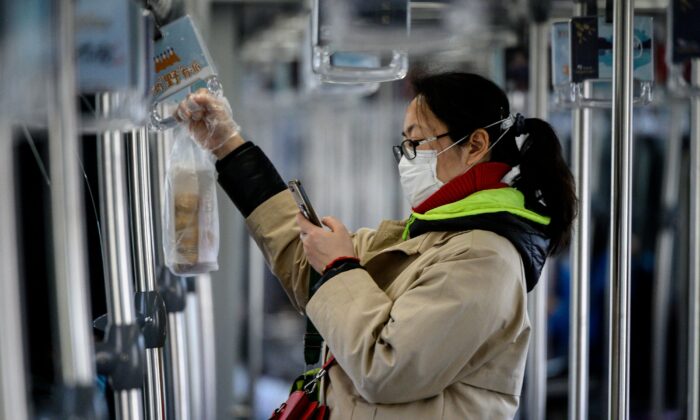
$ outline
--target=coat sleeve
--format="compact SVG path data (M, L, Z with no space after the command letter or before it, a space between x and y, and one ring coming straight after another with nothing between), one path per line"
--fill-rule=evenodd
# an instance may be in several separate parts
M296 309L303 312L309 299L308 290L309 273L311 268L305 255L301 241L299 237L300 231L295 220L298 209L291 194L288 190L284 190L256 207L246 219L246 225L251 235L256 242L273 274L277 277ZM359 256L375 231L367 229L362 229L352 235L355 249Z
M377 286L367 271L359 269L344 272L323 285L308 303L307 313L324 338L339 364L351 379L360 395L370 403L392 404L420 400L437 395L471 369L478 369L469 363L477 352L493 352L515 340L525 320L525 293L520 275L512 270L513 262L490 250L475 251L471 250L425 267L409 290L393 301Z
M228 155L216 163L219 183L245 218L249 230L261 250L271 270L279 280L297 309L303 311L308 298L309 265L304 253L295 219L298 209L284 182L272 163L259 147L250 142L246 142ZM366 230L363 234L353 235L357 248L361 248L362 238L369 238Z
M262 252L270 270L279 280L286 293L297 310L303 311L308 299L308 286L310 267L299 238L300 231L295 221L295 216L298 211L291 194L287 190L271 198L256 208L246 220L246 224L251 235Z

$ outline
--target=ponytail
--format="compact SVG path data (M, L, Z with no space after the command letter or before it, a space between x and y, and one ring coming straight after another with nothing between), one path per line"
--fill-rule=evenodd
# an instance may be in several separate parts
M562 155L562 148L554 130L547 122L536 118L528 118L523 120L522 132L528 135L521 147L519 160L520 174L515 180L513 186L524 194L526 207L550 217L552 222L546 227L551 241L549 252L553 254L562 251L571 241L571 227L577 212L577 202L574 179Z

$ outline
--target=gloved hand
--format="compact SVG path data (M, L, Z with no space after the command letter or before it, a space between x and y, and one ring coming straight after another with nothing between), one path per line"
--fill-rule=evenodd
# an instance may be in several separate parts
M174 114L175 118L179 121L188 124L189 131L196 142L205 149L210 151L220 158L244 142L240 135L240 126L233 120L231 108L226 98L213 96L207 89L200 89L182 100Z

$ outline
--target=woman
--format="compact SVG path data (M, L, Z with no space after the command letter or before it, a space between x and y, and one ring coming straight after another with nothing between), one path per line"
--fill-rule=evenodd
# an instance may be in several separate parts
M495 84L475 74L445 73L414 78L415 97L406 110L402 143L394 147L401 183L414 211L407 221L383 221L376 230L362 229L350 234L341 222L329 216L321 220L330 230L317 227L301 216L284 182L260 149L240 137L225 104L200 91L181 103L176 115L188 124L195 138L218 156L219 182L245 217L248 229L265 255L266 260L297 308L306 313L324 338L338 365L331 367L327 398L334 419L365 419L512 418L518 407L530 333L525 294L534 287L547 256L566 247L576 206L573 179L561 155L561 146L551 127L542 120L511 116L506 95ZM308 281L310 267L323 274L309 299ZM519 147L515 137L526 134L527 138Z

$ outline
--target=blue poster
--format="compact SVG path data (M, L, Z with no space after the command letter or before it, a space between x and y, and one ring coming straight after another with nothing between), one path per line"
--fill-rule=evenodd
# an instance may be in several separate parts
M553 82L555 86L561 85L569 82L579 83L585 80L611 80L613 63L613 29L611 23L606 23L603 17L578 17L570 20L568 34L561 23L554 23L552 31L552 60ZM637 16L634 19L633 60L633 70L635 79L642 82L654 82L653 17ZM570 51L564 51L567 40ZM564 64L568 58L568 67Z
M648 81L653 82L654 78L653 23L652 17L636 16L634 20L633 59L634 63L633 65L634 79L641 81ZM598 39L599 75L600 79L612 79L613 61L613 54L612 50L613 40L613 25L605 22L604 18L599 18Z
M569 22L555 22L552 26L551 34L552 62L552 81L554 86L559 86L567 84L571 82L570 56Z
M170 96L191 87L197 82L201 82L217 74L208 51L190 16L185 16L161 28L162 38L155 42L153 59L154 69L154 85L152 89L153 101L157 103Z
M94 0L77 0L76 5L76 33L75 37L79 87L82 92L98 92L124 90L134 87L146 77L137 77L144 61L139 59L134 43L138 41L138 28L133 25L142 25L142 15L139 7L132 1ZM123 30L130 27L129 31Z

